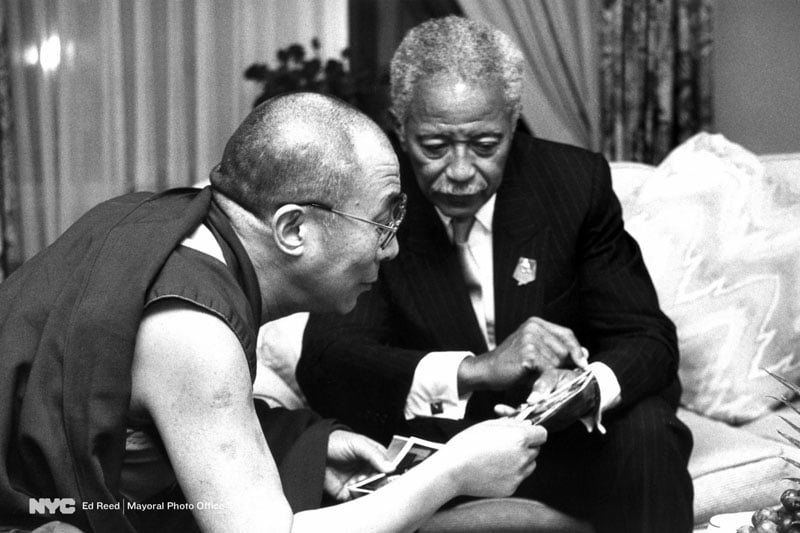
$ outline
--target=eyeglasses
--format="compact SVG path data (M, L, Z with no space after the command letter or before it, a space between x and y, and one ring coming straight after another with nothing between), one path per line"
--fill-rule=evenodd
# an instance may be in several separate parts
M313 207L355 220L375 226L379 236L379 247L383 250L390 244L405 216L406 212L407 198L405 193L401 193L391 212L391 219L388 224L384 224L342 211L326 205L314 202L298 203L296 205Z

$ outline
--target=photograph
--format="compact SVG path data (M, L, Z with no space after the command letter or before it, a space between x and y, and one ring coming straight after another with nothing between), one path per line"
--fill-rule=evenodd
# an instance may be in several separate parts
M414 437L409 438L394 436L388 448L391 455L392 445L398 442L403 443L400 450L392 460L393 468L390 472L376 474L362 481L349 485L350 491L357 494L368 494L395 480L399 476L416 466L442 447L442 444L428 441Z
M0 533L319 533L790 533L800 527L800 0L0 0Z

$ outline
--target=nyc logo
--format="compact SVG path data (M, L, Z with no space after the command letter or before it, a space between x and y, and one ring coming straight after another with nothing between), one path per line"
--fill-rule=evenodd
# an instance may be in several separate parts
M54 514L58 513L63 514L71 514L75 513L75 508L76 504L74 498L29 498L29 514Z

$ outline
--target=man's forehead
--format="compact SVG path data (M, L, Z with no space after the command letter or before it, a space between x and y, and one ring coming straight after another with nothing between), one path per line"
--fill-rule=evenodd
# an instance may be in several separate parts
M501 120L507 116L507 107L502 87L488 83L466 81L459 78L445 78L426 80L417 86L410 108L409 119L421 126L426 125L435 130L434 125L453 123L464 125L472 123L479 125L486 120L493 121Z

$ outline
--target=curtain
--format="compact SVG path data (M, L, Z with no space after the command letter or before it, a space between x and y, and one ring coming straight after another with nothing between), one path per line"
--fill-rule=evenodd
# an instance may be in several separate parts
M366 88L360 102L359 108L372 118L386 131L394 130L388 111L389 105L389 64L396 49L408 30L426 20L454 14L463 15L456 0L348 0L349 18L350 65L357 78L372 80L372 87Z
M92 205L126 191L151 190L187 185L203 180L220 157L225 142L250 109L261 87L243 79L244 70L254 62L275 64L276 50L296 41L306 46L315 36L321 41L323 57L338 57L347 44L347 0L52 0L4 0L3 22L8 35L2 46L9 65L12 128L2 131L4 141L9 135L15 156L13 165L3 165L4 233L3 257L28 258L51 242ZM17 229L8 225L9 216L20 218ZM0 105L4 96L0 82Z
M523 83L522 114L529 128L538 136L592 149L599 150L599 88L597 23L599 15L596 2L589 0L496 0L489 2L482 0L457 0L467 17L487 22L508 34L519 46L526 60L526 69Z
M601 100L603 150L609 159L637 161L657 165L672 148L696 132L710 128L712 123L711 71L710 60L712 42L711 25L712 0L666 0L641 2L636 0L604 0L601 33Z
M7 29L4 3L0 3L0 282L4 279L6 273L18 265L22 260L14 254L20 249L15 240L19 234L18 227L18 211L15 190L6 186L13 174L14 158L12 137L13 137L11 116L10 85L9 65L7 51Z

